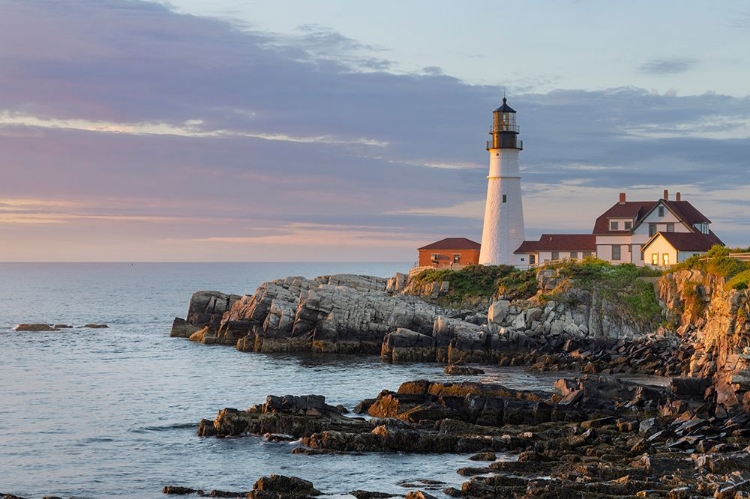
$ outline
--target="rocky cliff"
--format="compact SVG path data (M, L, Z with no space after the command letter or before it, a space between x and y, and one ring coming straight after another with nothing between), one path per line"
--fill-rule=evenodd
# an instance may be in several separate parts
M725 279L703 271L683 270L655 279L636 278L625 266L590 279L591 275L570 273L570 268L543 269L536 274L536 294L529 298L511 299L502 294L484 298L475 309L443 308L440 298L451 291L450 280L416 285L401 273L390 279L352 275L323 276L313 279L289 277L262 284L254 294L241 297L214 292L197 292L191 299L187 320L175 319L171 334L208 344L233 345L239 350L257 352L286 352L301 351L378 354L390 361L487 362L508 365L532 365L540 369L575 369L590 373L645 373L693 378L697 381L684 386L703 387L705 379L713 380L713 388L705 395L726 408L743 404L750 409L750 343L748 290L726 290Z
M728 289L726 278L700 270L681 270L666 275L658 280L655 287L657 295L663 305L668 326L686 347L686 360L685 375L696 378L709 377L714 381L712 390L705 395L721 406L732 407L741 404L746 410L750 410L750 310L750 292L746 290Z

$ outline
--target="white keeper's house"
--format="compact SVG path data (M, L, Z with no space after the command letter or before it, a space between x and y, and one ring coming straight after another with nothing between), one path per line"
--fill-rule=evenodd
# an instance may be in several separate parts
M710 229L711 221L689 202L681 199L679 191L673 200L669 200L669 192L665 190L662 198L656 201L628 201L624 192L620 194L619 201L596 219L592 234L543 234L539 241L526 241L515 251L521 268L565 258L576 259L589 255L614 263L632 263L637 265L668 266L682 261L696 254L704 253L714 245L723 243Z

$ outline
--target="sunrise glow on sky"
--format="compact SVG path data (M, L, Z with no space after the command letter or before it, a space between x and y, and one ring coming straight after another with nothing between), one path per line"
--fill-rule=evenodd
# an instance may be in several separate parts
M747 2L726 0L710 7L694 1L634 2L478 2L424 1L405 2L186 0L0 0L0 261L414 261L417 247L445 237L481 238L487 167L486 138L492 115L505 92L518 117L524 148L521 159L527 240L546 232L591 232L595 218L627 191L629 200L656 200L665 189L680 193L713 221L712 230L730 246L750 246L750 12Z

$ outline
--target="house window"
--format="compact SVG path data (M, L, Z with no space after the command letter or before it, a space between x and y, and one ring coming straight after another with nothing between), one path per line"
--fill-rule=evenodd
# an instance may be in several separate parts
M617 261L621 260L621 246L619 245L613 245L612 248L612 260L616 260Z
M438 254L432 254L431 257L431 261L433 262L437 262L438 260Z
M507 196L508 195L504 194L502 196L502 201L503 203L507 203Z
M652 265L657 266L659 265L659 254L657 253L652 253L651 257L651 261Z
M559 260L559 252L555 251L554 250L551 254L551 259L554 261Z
M461 255L459 254L453 254L453 263L459 263Z
M664 206L659 206L658 209L658 215L659 217L663 217L665 213L664 208Z
M610 224L610 230L619 230L619 223L616 221L611 221Z
M663 259L663 265L665 266L669 266L669 254L667 253L665 253L662 255Z
M570 258L576 260L578 259L578 252L576 251L571 251L570 254Z
M708 225L707 223L703 223L701 226L701 232L704 234L709 234L709 230Z
M624 224L624 229L627 230L631 230L632 228L632 222L630 221L625 221Z
M592 252L586 251L582 253L584 258L590 257L592 256Z
M653 237L657 232L657 225L652 223L650 223L649 226L649 237Z
M674 232L674 223L667 223L666 226L666 231L669 232Z
M531 265L535 265L536 261L536 255L532 254L530 254L529 257L529 264Z

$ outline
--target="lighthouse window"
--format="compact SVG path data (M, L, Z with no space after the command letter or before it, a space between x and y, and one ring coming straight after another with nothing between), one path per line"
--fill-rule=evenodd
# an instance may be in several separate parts
M502 201L503 203L507 203L507 196L508 195L504 194L502 196Z

